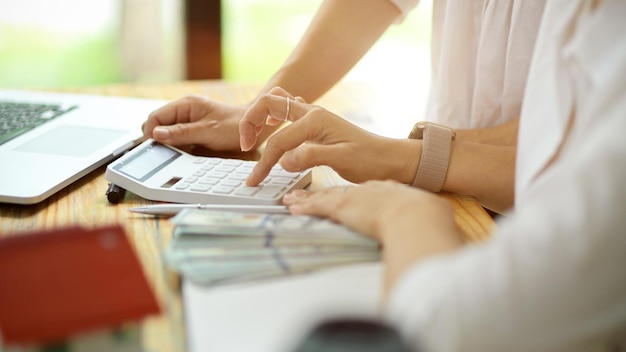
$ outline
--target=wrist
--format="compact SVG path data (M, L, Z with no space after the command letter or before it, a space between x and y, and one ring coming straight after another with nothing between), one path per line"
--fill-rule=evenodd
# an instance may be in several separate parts
M385 248L395 251L400 250L413 252L416 260L422 255L428 255L453 250L463 245L463 240L456 227L453 208L450 203L445 199L435 195L430 195L432 198L422 202L422 206L416 206L416 202L411 202L390 210L388 214L381 218L386 219L378 226L379 237ZM408 244L413 242L415 245Z
M394 149L398 151L397 155L399 158L394 168L391 169L393 173L391 174L389 178L408 185L412 185L419 167L420 159L419 157L422 152L423 140L408 139L398 141L399 145Z
M451 151L452 142L455 137L455 131L449 127L429 122L417 122L408 137L410 139L415 139L423 141L418 165L412 185L435 193L441 191L447 174Z

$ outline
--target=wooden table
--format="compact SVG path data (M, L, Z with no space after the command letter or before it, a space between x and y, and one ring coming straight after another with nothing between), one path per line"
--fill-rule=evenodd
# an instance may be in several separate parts
M148 351L184 351L184 331L180 295L174 286L169 284L168 275L161 260L161 254L170 239L172 225L163 219L133 215L128 212L128 208L152 203L128 192L123 202L116 205L109 204L105 196L108 182L104 178L104 166L37 205L14 205L0 203L0 235L5 236L18 234L25 231L42 230L71 225L94 227L111 224L121 224L125 229L139 256L149 280L153 286L164 312L161 316L147 319L143 325L144 345ZM137 85L127 84L62 90L70 92L139 97L172 100L191 93L204 95L220 101L235 103L247 102L255 97L261 86L254 84L237 84L218 81L193 81L159 85ZM458 226L470 241L480 241L486 237L494 225L492 220L482 207L471 197L444 195L454 206ZM320 104L340 114L344 111L357 109L365 111L369 108L363 102L375 102L371 97L372 91L362 85L345 83L338 86L320 100ZM326 167L318 167L314 170L312 190L346 182L330 169Z

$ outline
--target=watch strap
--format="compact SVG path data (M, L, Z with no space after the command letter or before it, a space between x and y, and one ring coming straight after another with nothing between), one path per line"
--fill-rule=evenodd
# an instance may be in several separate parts
M450 157L451 145L455 133L451 128L435 124L425 123L423 129L422 134L423 143L421 157L417 172L412 186L418 187L433 192L439 192L443 186L447 172Z

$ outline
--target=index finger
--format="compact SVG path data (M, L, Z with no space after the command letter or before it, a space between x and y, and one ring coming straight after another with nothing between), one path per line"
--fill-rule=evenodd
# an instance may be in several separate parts
M312 113L307 113L297 121L274 134L268 141L260 158L246 181L247 186L256 186L269 174L272 168L286 152L295 149L307 141L316 140L325 134L325 127L321 124L315 123L316 118L310 118Z

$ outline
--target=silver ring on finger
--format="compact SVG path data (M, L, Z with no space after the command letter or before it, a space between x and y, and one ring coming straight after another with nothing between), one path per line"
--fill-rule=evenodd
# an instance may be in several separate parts
M286 97L286 111L284 121L288 121L289 120L290 108L290 100L292 100L288 97Z

